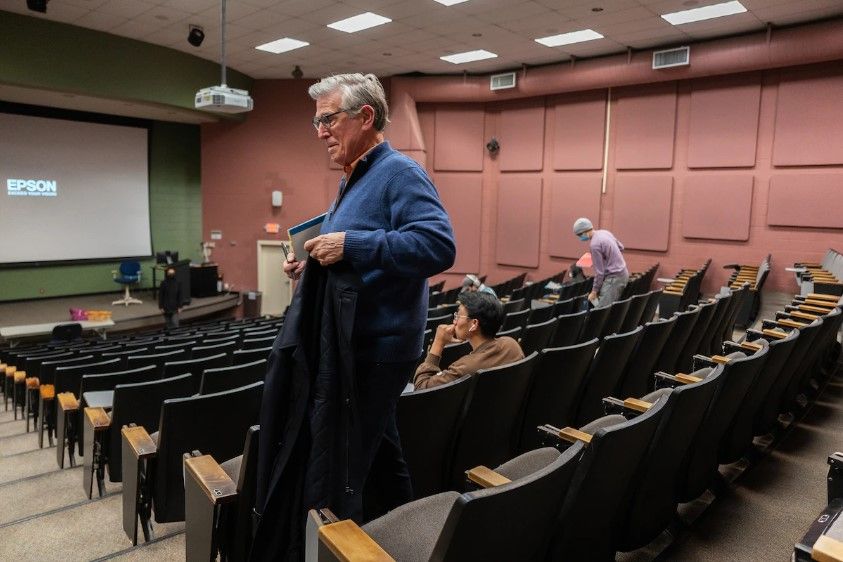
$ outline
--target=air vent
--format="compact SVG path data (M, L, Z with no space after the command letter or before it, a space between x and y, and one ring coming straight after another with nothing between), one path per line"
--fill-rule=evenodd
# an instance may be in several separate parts
M513 88L516 86L516 73L514 72L492 75L490 79L490 90L494 91L497 90Z
M680 66L685 66L690 64L690 48L686 46L678 48L658 51L653 52L653 56L652 69L661 69Z

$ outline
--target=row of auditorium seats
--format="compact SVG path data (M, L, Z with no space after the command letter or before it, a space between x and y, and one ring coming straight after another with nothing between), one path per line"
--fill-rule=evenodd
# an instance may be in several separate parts
M810 293L829 294L838 296L843 295L843 255L830 247L821 262L797 262L792 269L796 274L801 290L801 294L805 295Z
M662 296L659 308L661 318L669 318L674 312L685 310L690 304L694 304L700 299L702 283L711 262L710 257L700 268L683 268L672 278L659 278L658 280L666 284Z
M771 267L771 256L769 253L759 265L741 264L731 264L723 265L724 269L734 269L727 283L732 288L737 288L746 283L749 287L751 298L746 300L738 314L736 325L744 328L752 325L755 321L761 306L762 291Z

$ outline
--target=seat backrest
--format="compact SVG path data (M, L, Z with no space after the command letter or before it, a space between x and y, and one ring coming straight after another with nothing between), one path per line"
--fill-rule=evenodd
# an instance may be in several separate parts
M763 348L748 357L739 352L728 355L732 358L725 366L723 375L705 415L700 429L685 461L687 468L684 479L680 483L679 501L685 502L698 498L708 487L717 471L719 450L725 433L731 425L740 406L759 370L763 367L768 351L766 343Z
M168 398L185 397L193 394L193 387L190 375L181 376L148 382L125 384L117 384L114 388L114 395L112 405L112 422L108 440L108 465L109 477L112 482L122 482L121 428L132 423L142 426L151 434L158 430L162 402Z
M554 449L547 448L529 452L499 467L497 471L513 480L507 484L463 494L454 505L436 542L431 559L455 562L469 560L542 560L544 556L548 538L566 491L575 471L581 452L582 444L576 444L561 454ZM519 464L525 465L529 473L517 478L507 472L517 469Z
M551 347L567 347L581 341L587 341L580 337L588 312L586 311L581 311L570 314L564 314L557 317L558 322L552 338L547 346Z
M235 516L227 522L227 560L248 560L251 547L253 534L253 507L256 501L257 479L257 471L260 425L253 425L248 429L245 442L239 476L237 480L237 503Z
M734 292L730 289L728 294L721 294L716 296L717 304L711 321L705 335L698 346L697 353L708 355L719 354L722 352L722 342L721 338L726 324L730 318L734 301Z
M510 329L504 331L504 330L500 331L496 334L496 338L499 338L507 336L512 338L517 341L520 337L522 331L522 327L515 327Z
M251 363L213 368L206 368L201 376L201 383L199 387L199 394L203 395L221 392L264 381L267 369L267 359L261 359Z
M528 320L528 324L536 324L547 321L556 316L554 313L554 305L548 305L546 306L542 306L530 309L530 314Z
M207 369L231 366L231 357L225 353L218 353L218 354L196 359L173 361L168 361L163 364L161 378L169 378L180 375L186 374L190 374L194 382L194 391L198 393L203 373Z
M571 298L566 299L559 299L553 306L553 315L557 316L570 314L575 312L577 312L573 310L574 300L575 299Z
M119 384L129 384L145 382L156 380L158 374L154 365L146 366L124 371L111 372L100 374L86 374L82 376L80 384L79 394L79 398L84 408L84 394L87 392L112 390Z
M157 344L152 347L155 353L167 352L175 350L187 349L191 349L199 343L196 339L182 340L178 339L174 340L169 338L163 343Z
M435 330L438 325L443 324L448 324L453 322L453 314L446 314L426 319L427 320L425 329Z
M58 367L89 364L93 363L97 360L92 353L79 356L74 356L67 358L45 360L41 362L36 372L27 371L27 376L38 376L40 384L53 384L55 377L55 372Z
M521 311L529 307L525 299L515 299L508 302L504 303L504 313L508 314Z
M529 356L511 364L480 370L474 376L476 380L461 429L457 438L451 472L451 483L458 487L464 480L464 471L478 465L496 465L514 456L515 441L520 435L522 406L538 356L536 352Z
M607 320L612 307L606 305L605 307L593 308L588 311L582 330L579 336L579 341L586 341L601 336L603 326Z
M602 416L604 412L602 402L602 398L615 395L618 384L627 365L628 361L640 338L643 328L639 326L630 332L608 336L603 339L585 377L576 418L576 425L582 425Z
M203 340L202 346L210 346L232 342L239 342L241 338L240 332L231 333L229 331L213 334L208 334Z
M679 355L692 331L696 322L699 312L699 307L692 305L687 311L674 313L674 317L676 318L674 326L662 350L656 363L656 370L671 373L676 372L675 368Z
M241 388L219 393L181 398L171 398L164 400L161 406L155 476L153 485L152 498L156 522L184 521L183 455L196 449L217 459L229 459L241 454L248 429L258 423L263 383L259 382ZM203 420L200 425L195 420Z
M507 313L501 326L499 331L506 331L516 327L520 327L522 328L526 325L530 312L528 308Z
M253 362L260 359L268 359L272 350L271 346L263 348L244 350L235 350L231 355L231 365L240 365Z
M618 398L640 397L653 389L652 375L656 371L655 364L676 322L676 316L669 319L658 319L644 324L640 340L635 350L628 360L628 364L618 388Z
M274 335L260 337L248 338L242 340L241 347L242 350L259 349L272 346L277 334L272 334Z
M55 367L53 381L56 395L63 392L73 392L79 398L78 393L80 389L82 375L93 374L99 374L114 371L121 369L123 364L120 359L112 358L112 359L78 365L59 365Z
M189 350L180 349L159 353L149 354L147 353L127 356L126 368L130 370L136 368L149 365L153 365L156 367L159 377L163 370L164 363L170 361L179 361L189 359Z
M235 341L230 341L213 345L209 345L197 346L193 348L191 358L195 359L212 356L221 353L231 354L238 347L238 343Z
M403 454L409 470L415 496L424 497L447 489L450 464L455 440L460 428L466 402L477 376L461 378L447 384L428 389L419 390L401 395L397 407L397 419Z
M657 537L671 522L675 514L677 502L675 493L679 470L717 387L717 380L723 370L722 366L692 373L703 380L694 384L681 385L673 389L665 388L640 397L645 401L654 402L657 397L663 397L666 401L660 421L633 483L629 504L618 527L620 533L618 546L620 550L628 551L645 546Z
M642 317L649 298L649 292L632 295L629 307L619 329L615 331L625 332L629 331L636 326L641 324Z
M615 540L620 509L625 505L630 487L658 424L666 401L660 400L646 412L630 420L626 420L621 416L605 416L582 429L594 433L590 444L586 447L567 492L559 518L554 528L551 546L551 560L611 560L615 552Z
M550 424L560 428L573 424L583 381L596 352L599 340L595 338L590 341L565 347L544 349L540 352L538 362L534 370L532 382L525 404L525 410L518 451L525 451L539 447L541 442L536 428L543 424Z
M548 346L558 323L557 318L552 318L542 323L527 325L522 332L520 343L523 352L526 356L535 351L540 351Z
M455 343L444 346L440 360L440 370L447 369L454 361L468 354L473 350L468 340L459 343Z
M122 349L118 351L111 351L102 353L100 357L104 360L116 358L119 359L121 368L126 368L127 362L127 358L131 355L142 355L150 352L146 346L139 346L137 347L130 347Z
M622 325L631 304L631 299L627 298L627 299L617 301L611 304L609 313L606 320L601 329L599 337L601 338L608 335L617 333Z
M657 308L662 294L662 289L657 289L647 293L647 302L641 315L641 319L639 320L639 324L647 323L653 320Z
M699 304L699 311L695 324L678 355L674 368L675 371L686 372L690 369L692 355L699 352L699 346L707 332L717 306L717 301L706 301Z
M776 406L776 414L788 411L802 387L802 382L807 374L811 373L811 358L820 339L824 320L818 317L811 324L799 328L800 334L799 338L800 342L796 350L791 353L800 360L792 368L788 382L778 404Z
M28 377L38 377L40 373L40 368L41 364L47 361L60 361L74 358L77 354L72 351L59 351L50 353L26 356L17 366L18 370L22 370L26 372Z

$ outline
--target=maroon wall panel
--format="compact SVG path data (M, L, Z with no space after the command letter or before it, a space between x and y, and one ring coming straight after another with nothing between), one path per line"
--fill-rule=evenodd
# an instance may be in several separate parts
M500 175L498 182L498 200L496 250L496 262L500 264L538 268L541 225L542 181L541 176L511 175Z
M456 273L477 273L480 269L482 212L482 176L478 174L456 174L440 173L435 175L435 182L443 204L450 217L455 236L457 251L455 263L449 272Z
M561 96L552 100L554 113L553 146L553 170L601 170L603 166L606 104L606 92L602 90Z
M447 106L437 108L435 115L434 167L435 171L483 171L483 153L485 144L484 135L484 111L482 106L475 106L471 108L466 108L462 106Z
M595 222L599 222L601 198L601 189L602 179L599 174L573 176L569 175L552 177L550 181L550 220L547 245L548 252L551 256L569 258L578 258L587 250L587 246L581 242L573 235L572 226L575 220L580 217L587 217Z
M667 251L668 247L671 212L673 177L665 175L630 175L618 174L615 184L613 232L627 249Z
M673 165L673 157L676 114L676 84L672 82L619 89L612 119L617 121L615 132L615 139L611 142L615 149L615 168L620 169L670 169Z
M771 176L768 200L767 224L773 226L817 227L843 228L843 172L825 173L808 173Z
M753 189L753 175L699 175L687 177L684 184L684 195L682 203L682 235L686 238L695 238L745 241L749 240Z
M519 107L503 110L500 115L498 139L501 147L498 155L498 159L501 171L541 171L543 167L545 111L543 98L539 98L540 105L529 107Z
M806 71L794 71L783 73L778 92L773 151L773 165L778 166L821 165L843 164L843 70L830 75L819 77L811 69Z
M688 154L688 166L692 168L713 167L750 167L755 166L761 89L760 75L753 75L715 80L696 81L692 84Z

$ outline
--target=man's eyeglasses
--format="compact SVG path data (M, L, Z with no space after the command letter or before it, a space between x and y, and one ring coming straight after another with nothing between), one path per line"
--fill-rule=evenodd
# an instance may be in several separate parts
M330 129L336 121L334 117L341 113L352 111L352 107L347 109L341 109L335 112L319 116L312 119L312 123L314 127L317 131L319 130L321 125L327 129Z
M454 321L457 321L458 318L464 318L468 319L470 317L466 315L461 315L457 312L454 312L453 317Z

